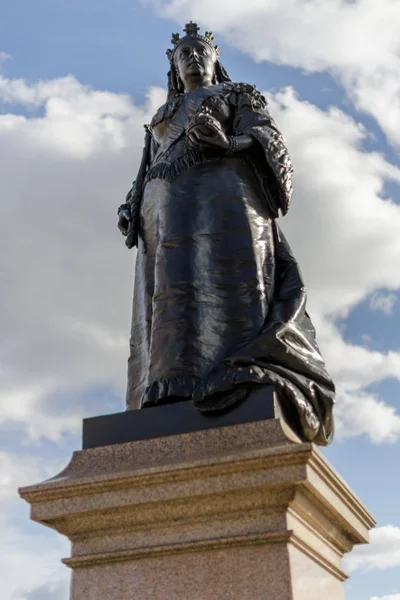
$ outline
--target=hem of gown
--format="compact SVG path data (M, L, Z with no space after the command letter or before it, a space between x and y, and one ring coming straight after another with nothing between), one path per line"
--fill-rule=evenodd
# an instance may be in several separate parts
M192 399L195 406L200 412L215 413L231 409L240 402L244 401L249 392L252 385L274 385L282 408L290 420L292 427L303 441L325 446L329 444L333 436L333 426L331 422L327 428L316 413L312 404L295 385L277 373L267 368L252 366L230 368L229 365L222 365L206 379L180 376L169 378L161 378L151 383L146 389L141 402L141 408L154 407L166 403L165 400L170 397L172 402L178 399Z

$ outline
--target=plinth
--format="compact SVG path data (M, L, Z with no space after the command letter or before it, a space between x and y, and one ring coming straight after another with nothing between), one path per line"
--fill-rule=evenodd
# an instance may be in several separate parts
M63 560L72 569L71 600L322 600L344 600L343 583L347 577L341 566L342 556L356 544L368 542L368 532L374 525L374 519L313 444L300 442L281 417L272 388L265 388L235 411L218 417L205 417L196 413L189 402L129 413L136 426L118 428L126 413L86 421L84 428L84 450L75 452L69 465L55 478L20 490L21 496L30 503L32 519L55 529L72 541L71 557Z

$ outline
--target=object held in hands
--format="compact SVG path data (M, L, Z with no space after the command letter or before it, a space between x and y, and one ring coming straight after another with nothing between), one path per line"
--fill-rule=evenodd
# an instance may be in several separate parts
M204 111L197 114L193 120L189 125L187 129L186 134L191 144L196 148L202 150L220 149L225 150L229 150L229 139L222 129L220 122L209 113Z

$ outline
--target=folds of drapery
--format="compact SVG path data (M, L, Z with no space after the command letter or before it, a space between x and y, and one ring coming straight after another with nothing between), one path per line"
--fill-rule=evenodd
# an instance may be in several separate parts
M136 283L127 400L128 408L154 406L181 398L191 399L200 411L209 412L225 410L242 400L252 385L275 384L283 411L302 439L326 445L333 437L332 407L334 400L334 385L327 372L316 342L314 329L306 310L306 294L299 267L275 220L279 213L287 213L292 192L292 167L285 142L269 113L264 99L253 87L242 84L227 84L217 103L229 102L233 109L233 133L251 135L256 143L244 157L213 159L209 166L205 159L189 163L172 177L153 174L146 186L142 219L149 250L145 256L139 244L137 279ZM255 285L250 291L252 301L240 303L231 293L237 280L242 292L251 270ZM250 336L247 329L240 344L240 323L248 322L249 313L256 324ZM210 364L204 368L205 346L209 343ZM204 300L204 290L209 290L214 308L210 313L210 302ZM235 220L236 234L232 235L231 210ZM205 333L213 323L213 331L207 342ZM196 224L202 223L202 231L196 230ZM228 319L224 317L231 314L238 319ZM256 240L255 231L263 231ZM183 106L179 116L182 120Z

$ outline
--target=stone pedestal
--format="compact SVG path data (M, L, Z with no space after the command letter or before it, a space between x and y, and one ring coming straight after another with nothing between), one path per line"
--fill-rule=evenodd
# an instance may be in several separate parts
M97 447L75 452L70 463L62 473L51 480L20 490L21 496L32 505L31 518L68 536L72 543L71 557L63 561L73 570L70 600L322 600L344 600L343 583L347 576L341 569L341 557L356 544L367 542L369 529L375 524L373 518L313 444L301 443L279 418L264 420Z

